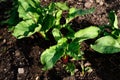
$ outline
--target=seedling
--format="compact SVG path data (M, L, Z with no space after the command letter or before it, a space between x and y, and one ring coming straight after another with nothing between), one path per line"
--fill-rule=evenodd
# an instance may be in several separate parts
M109 25L105 25L98 27L94 26L90 26L86 28L80 30L76 32L71 28L71 26L70 22L77 17L80 16L94 12L94 8L93 8L86 10L77 9L73 7L68 7L66 3L57 2L55 3L53 2L51 3L47 6L41 6L39 0L18 0L17 5L15 8L15 13L18 12L18 15L16 15L20 18L17 20L13 15L8 21L13 31L13 33L12 34L18 39L29 37L36 33L36 32L43 36L46 40L50 40L47 33L50 31L56 42L56 44L51 46L43 51L43 52L40 57L40 60L43 65L43 70L47 70L52 69L58 60L62 59L63 62L66 67L66 71L71 73L71 75L73 75L75 71L75 65L68 59L70 58L73 60L82 60L84 52L81 49L81 43L86 40L91 39L97 39L94 44L91 44L91 48L96 51L103 54L110 54L120 52L120 30L118 26L117 16L116 15L114 11L111 11L109 15L110 24ZM85 68L83 65L84 64L81 64L82 70L82 74L84 74ZM63 17L63 12L66 11L67 11L66 17ZM62 30L65 30L66 32L65 34Z
M68 63L69 59L68 57L74 58L72 59L75 60L80 60L84 52L81 51L81 45L80 47L81 42L88 39L92 39L98 36L99 31L100 29L94 26L91 26L87 28L79 30L80 31L75 32L71 27L71 26L70 22L77 17L80 16L94 12L94 8L93 8L86 10L77 9L72 7L73 8L69 8L66 3L62 3L58 2L54 3L54 2L49 4L48 6L41 6L39 0L18 0L18 10L17 8L19 18L20 18L19 22L17 22L17 25L13 26L15 25L11 26L14 27L13 30L13 35L18 39L24 38L25 37L29 37L37 32L38 33L42 35L45 39L49 40L49 38L47 36L47 32L51 30L50 34L51 33L56 41L57 44L49 47L49 48L44 51L41 55L40 60L44 67L43 70L48 70L52 68L58 60L63 59L63 63L66 64L66 69L69 73L70 71L72 76L73 75L75 68L74 64L72 62ZM66 17L63 17L62 16L63 11L67 11ZM64 30L68 32L65 35L62 31L62 29L66 29ZM62 17L65 20L62 22L61 22ZM72 65L72 69L70 68ZM10 20L7 21L11 22Z
M110 21L109 25L100 26L101 30L101 33L99 37L95 42L92 46L91 44L91 48L100 53L105 54L111 54L120 52L120 30L118 26L118 23L117 16L114 11L111 11L109 14L109 23Z

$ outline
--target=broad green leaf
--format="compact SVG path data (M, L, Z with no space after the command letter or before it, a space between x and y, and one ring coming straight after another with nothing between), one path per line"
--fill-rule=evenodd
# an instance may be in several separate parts
M68 10L69 8L65 2L64 3L62 2L58 2L57 1L56 6L62 10Z
M102 37L97 40L96 40L95 44L91 45L91 48L96 51L103 54L110 54L120 52L120 45L118 41L112 37L110 36L104 36L106 37Z
M40 6L40 0L18 0L21 4L25 4L25 3L29 6L35 8L41 7ZM27 9L26 7L25 9Z
M76 37L74 38L79 38L80 40L81 41L94 38L98 36L100 29L98 27L94 26L89 26L91 27L88 27L84 29L82 29L77 32L76 32L74 36Z
M68 45L68 49L66 53L68 53L66 54L72 57L76 60L77 60L81 59L82 53L81 55L80 48L80 44L77 39L73 41L69 44Z
M52 33L56 41L57 41L62 38L62 34L61 34L60 30L59 30L56 28L55 27L52 31Z
M80 16L93 13L95 9L93 8L92 8L85 10L73 8L70 8L69 11L67 19L67 23L68 23L73 19L79 16Z
M118 21L117 16L114 11L111 11L109 14L109 18L111 26L112 26L117 29L119 28L118 25Z
M117 39L117 40L120 45L120 34Z
M52 68L55 64L62 56L64 53L64 47L66 47L66 42L63 42L65 41L61 39L60 43L56 45L52 46L48 49L45 50L42 54L40 58L41 62L42 63L44 67L43 70L48 70Z
M39 32L40 28L41 30L41 25L40 24L36 25L32 20L25 20L27 21L22 21L18 24L16 25L13 33L14 36L19 39L26 37L28 37L35 33L35 32Z
M52 15L50 15L48 14L43 21L42 25L42 29L40 30L47 32L52 26L53 28L53 24L55 23L55 17Z
M18 9L19 17L24 19L24 20L28 19L32 19L33 21L37 23L38 17L39 19L39 15L36 10L36 9L29 4L29 3L33 4L30 2L34 2L31 0L19 0L19 5Z
M71 73L71 75L74 75L75 71L75 65L73 63L69 63L67 64L65 70L66 68L66 71Z

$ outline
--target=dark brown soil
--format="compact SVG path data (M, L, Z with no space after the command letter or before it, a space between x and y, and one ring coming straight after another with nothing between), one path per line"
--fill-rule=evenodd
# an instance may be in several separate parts
M43 71L42 68L43 67L40 62L39 59L40 55L44 49L45 49L54 43L55 42L50 42L43 40L45 39L40 38L38 34L33 35L31 38L26 38L19 40L12 36L8 29L7 25L0 25L0 80L120 80L120 53L109 55L104 55L97 53L94 52L90 50L86 42L83 43L83 50L85 50L85 54L84 56L86 60L82 61L77 61L75 62L76 68L76 70L75 75L72 76L64 70L63 64L61 60L57 62L57 63L54 68L48 71ZM111 10L115 10L115 11L117 14L119 22L119 27L120 25L120 0L66 0L69 6L73 6L78 8L85 9L92 7L95 7L96 11L92 14L79 17L72 21L74 30L78 30L82 28L87 27L91 25L100 25L107 24L108 22L108 14ZM0 1L0 22L6 19L7 17L6 13L4 12L10 10L12 2L9 0L4 1L6 2ZM83 65L90 64L91 70L90 72L85 72L85 73L82 77L81 72L81 68L80 66L81 62L82 62L85 64ZM44 5L48 4L51 1L47 0L41 0ZM58 0L50 0L53 1L60 1ZM66 1L64 0L59 0L62 1Z

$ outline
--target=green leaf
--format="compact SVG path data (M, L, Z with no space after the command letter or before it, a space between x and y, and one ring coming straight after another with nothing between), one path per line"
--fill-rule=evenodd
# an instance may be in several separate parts
M40 2L39 0L23 0L23 1L28 3L29 5L30 6L35 8L40 7L37 5L41 3Z
M39 15L36 10L33 6L31 6L33 2L34 4L33 0L19 0L19 5L18 9L19 17L24 19L24 20L28 19L32 19L33 21L37 23L37 21L39 17Z
M88 27L84 29L82 29L77 32L76 32L74 36L76 37L74 38L79 38L80 40L81 41L89 39L92 39L98 36L100 29L98 27L94 26L89 26L91 27Z
M55 10L55 3L51 2L53 3L50 3L49 7L48 5L49 10L49 14L51 11L53 13Z
M56 25L60 25L60 21L62 14L62 10L58 10L56 14Z
M96 10L93 8L92 8L85 10L73 8L70 8L69 11L67 19L67 23L69 23L69 21L70 21L76 17L88 14L92 13Z
M16 25L13 33L14 36L19 39L26 37L28 37L35 33L35 32L39 32L41 28L41 25L40 24L36 25L32 20L25 20L27 21L22 21L18 24Z
M80 48L80 44L77 39L73 41L69 44L68 45L68 49L66 53L68 53L66 54L72 57L76 60L77 60L81 59L82 53L81 55Z
M110 36L104 36L106 37L102 37L97 40L96 40L95 44L91 45L91 48L96 51L103 54L110 54L120 52L120 45L118 41L112 37Z
M118 41L119 45L120 43L120 34L116 40Z
M116 16L115 11L111 11L109 14L109 18L111 26L112 26L117 29L120 27L118 27L118 23L117 14Z
M75 71L75 65L73 63L69 63L67 64L65 70L66 68L66 71L71 73L71 75L74 75Z
M45 50L42 54L40 58L41 62L44 66L43 70L48 70L52 68L55 64L62 56L64 53L64 47L66 46L66 42L65 38L62 38L59 42L59 44L53 46L48 49Z
M55 23L55 17L52 15L48 14L43 21L42 25L42 29L40 30L47 32L52 26L53 28L53 24Z
M69 8L65 2L64 3L62 2L58 2L57 1L56 6L62 10L68 10Z
M62 39L58 40L57 44L61 44L60 45L66 42L67 42L67 38L60 38Z
M62 35L59 29L55 28L52 30L52 33L56 41L57 41L62 38Z

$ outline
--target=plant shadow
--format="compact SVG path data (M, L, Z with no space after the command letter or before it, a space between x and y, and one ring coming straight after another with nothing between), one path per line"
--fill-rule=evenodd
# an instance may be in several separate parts
M99 77L100 77L101 80L116 80L120 79L120 75L119 77L120 71L120 55L119 57L120 53L112 54L101 54L96 52L86 51L85 54L86 59L90 62L92 66L90 66L94 69L93 73L97 75Z

